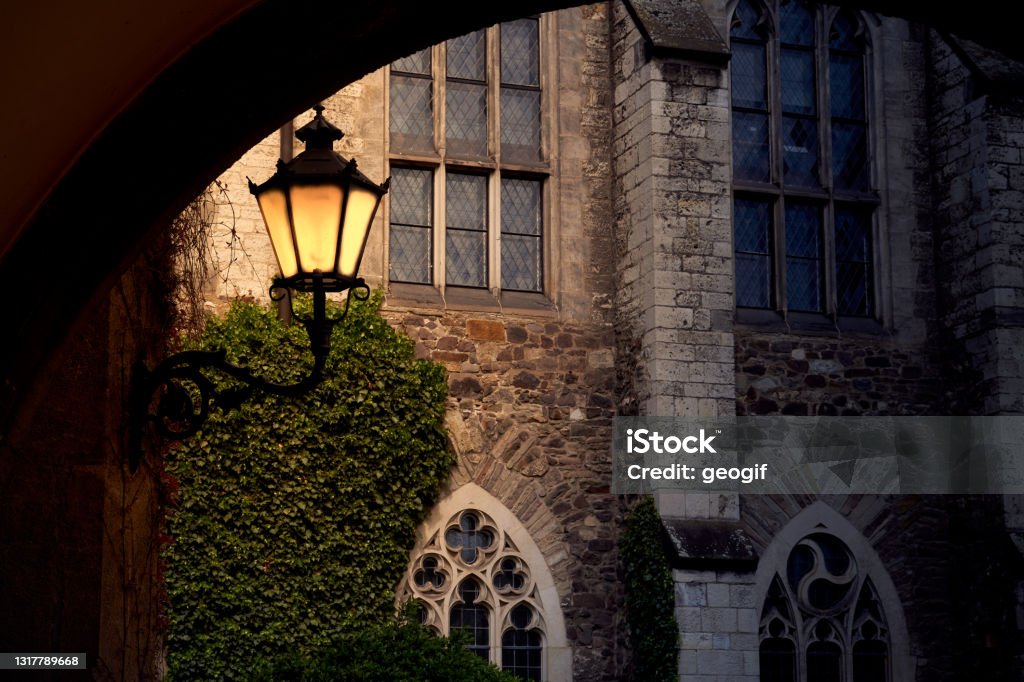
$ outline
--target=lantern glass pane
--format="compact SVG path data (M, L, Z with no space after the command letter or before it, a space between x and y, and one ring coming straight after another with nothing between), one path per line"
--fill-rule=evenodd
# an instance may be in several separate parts
M291 190L291 204L300 266L303 272L312 272L318 269L326 273L333 272L341 217L341 208L343 197L342 188L331 184L293 186Z
M256 197L283 277L289 277L295 275L298 269L287 211L286 199L283 190L275 188L266 190Z
M345 224L342 232L341 247L338 264L338 274L347 277L355 277L357 272L362 252L379 199L378 195L366 188L353 184L350 189L347 209L345 215Z

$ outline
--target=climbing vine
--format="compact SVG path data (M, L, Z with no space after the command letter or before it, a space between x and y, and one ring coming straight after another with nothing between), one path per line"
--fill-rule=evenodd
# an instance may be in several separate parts
M166 525L170 540L164 552L168 605L168 669L173 680L244 679L256 661L312 652L363 626L388 622L394 611L394 589L405 566L416 527L453 465L443 428L446 384L443 367L414 358L411 341L395 332L379 315L380 295L365 303L353 303L345 323L335 329L325 382L303 400L260 395L233 412L213 414L201 432L168 453L165 479L171 503ZM300 326L283 326L268 308L236 302L223 320L210 320L194 347L226 349L233 363L248 361L254 372L278 382L294 382L311 364L305 332Z
M672 576L664 550L661 520L652 497L645 497L638 502L627 518L627 527L623 537L621 554L625 569L627 618L632 656L632 679L636 682L675 682L678 678L677 648L678 642L678 629L674 614L674 592Z

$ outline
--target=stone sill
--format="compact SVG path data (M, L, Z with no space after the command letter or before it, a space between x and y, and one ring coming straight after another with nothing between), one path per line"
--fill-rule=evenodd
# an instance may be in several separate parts
M735 315L734 333L748 332L788 334L837 338L849 335L872 337L888 336L892 333L876 319L842 316L834 319L822 314L810 313L790 313L784 317L779 311L744 308L737 308Z
M497 297L490 290L461 287L447 287L443 295L435 286L403 283L392 283L389 287L384 306L385 310L446 311L501 313L516 316L549 319L558 319L558 310L544 294L525 292L504 291Z

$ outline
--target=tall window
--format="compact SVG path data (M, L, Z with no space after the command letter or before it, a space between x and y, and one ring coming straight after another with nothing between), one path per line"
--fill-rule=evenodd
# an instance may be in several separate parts
M788 558L785 574L774 577L762 607L759 634L760 679L764 682L887 682L891 679L889 634L883 609L870 577L862 575L850 550L836 537L826 533L817 532L806 536L795 545Z
M877 315L873 240L877 197L871 186L867 92L867 44L863 24L854 12L812 5L802 0L777 0L768 6L757 0L740 0L731 26L731 62L736 298L737 307L826 314L831 316L870 317Z
M468 634L468 647L482 657L526 680L541 680L544 673L544 620L541 615L540 598L530 567L507 534L500 530L492 519L480 510L467 508L451 518L431 537L411 564L399 593L405 597L418 599L423 622L437 632L446 635L461 629Z
M393 184L390 193L389 276L391 281L500 290L539 292L543 290L544 192L549 170L543 146L541 19L525 18L467 34L394 62L390 67L389 138Z

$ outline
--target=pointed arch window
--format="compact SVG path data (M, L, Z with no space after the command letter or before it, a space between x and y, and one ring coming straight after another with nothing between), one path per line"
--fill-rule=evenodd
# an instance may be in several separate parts
M432 534L412 562L398 591L401 599L417 599L424 624L440 634L449 635L460 629L469 634L468 649L525 680L542 680L545 669L546 624L533 570L510 536L500 528L492 518L479 509L471 508L458 512Z
M862 574L852 553L841 540L825 532L815 532L806 536L795 545L789 555L784 575L775 574L762 606L759 630L759 657L762 682L888 682L891 678L889 633L883 609L870 577Z
M825 315L831 317L875 317L877 292L874 239L878 194L872 187L868 85L869 46L863 21L857 13L798 0L741 0L733 15L730 35L732 55L731 67L736 307Z

